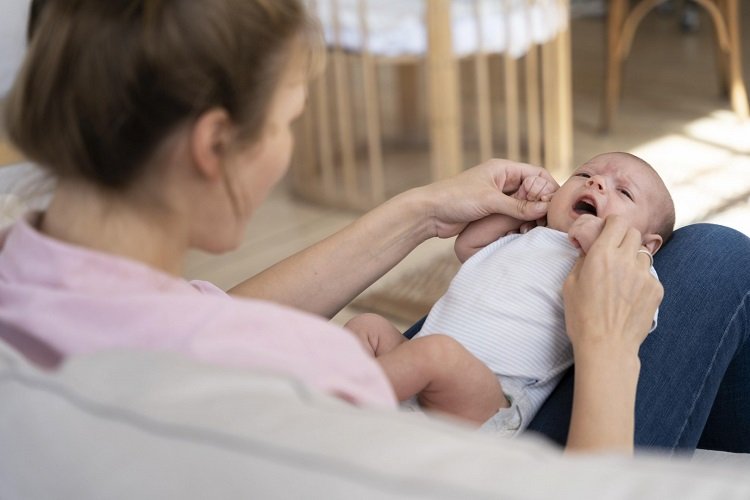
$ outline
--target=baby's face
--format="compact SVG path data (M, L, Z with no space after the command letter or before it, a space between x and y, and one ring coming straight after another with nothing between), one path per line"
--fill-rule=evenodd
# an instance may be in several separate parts
M552 197L547 216L548 226L559 231L567 232L574 221L583 214L590 214L603 219L610 215L620 215L626 218L630 225L643 233L652 232L657 220L661 215L661 185L656 173L647 165L635 158L621 153L607 153L595 157L577 169Z

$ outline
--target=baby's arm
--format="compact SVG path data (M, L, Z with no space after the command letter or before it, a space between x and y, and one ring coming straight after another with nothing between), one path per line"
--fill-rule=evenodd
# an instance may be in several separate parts
M599 236L604 226L604 220L591 214L583 214L573 222L568 232L568 237L572 244L581 250L583 254L587 254L593 243Z
M523 232L537 225L543 225L547 222L543 220L527 222L501 214L494 214L473 222L466 227L458 236L455 243L455 251L459 261L464 262L482 248L507 234L519 231ZM511 196L519 200L519 203L532 202L542 200L546 201L557 188L557 186L540 176L526 178L519 189Z
M459 234L455 241L454 248L456 255L461 263L464 262L481 249L501 237L518 230L524 221L519 220L503 214L493 214L471 223Z

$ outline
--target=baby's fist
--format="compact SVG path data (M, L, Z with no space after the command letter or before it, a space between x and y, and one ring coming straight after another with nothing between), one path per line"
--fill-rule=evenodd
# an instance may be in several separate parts
M556 184L540 176L534 176L525 178L519 189L512 196L518 199L528 201L549 201L552 194L559 188Z

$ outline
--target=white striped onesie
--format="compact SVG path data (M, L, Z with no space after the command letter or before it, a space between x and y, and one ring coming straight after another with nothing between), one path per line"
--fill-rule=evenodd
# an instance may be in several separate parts
M566 233L544 227L536 227L524 235L509 235L487 245L464 263L451 283L447 291L432 308L418 336L440 333L453 337L490 368L498 377L511 406L486 423L483 427L513 435L527 426L573 360L572 349L565 330L562 285L580 253L569 241Z

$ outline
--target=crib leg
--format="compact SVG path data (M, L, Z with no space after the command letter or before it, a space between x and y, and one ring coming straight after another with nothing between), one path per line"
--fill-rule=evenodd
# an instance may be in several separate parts
M429 38L428 72L431 162L431 174L433 181L459 173L463 168L461 138L461 123L458 89L457 63L453 53L450 5L449 0L432 0L427 3L427 18Z

